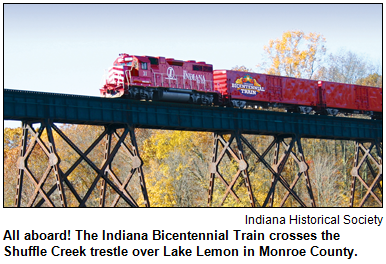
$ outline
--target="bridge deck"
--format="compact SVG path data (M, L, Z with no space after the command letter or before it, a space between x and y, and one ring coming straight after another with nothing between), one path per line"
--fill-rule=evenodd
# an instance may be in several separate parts
M63 123L98 125L113 125L122 126L126 124L142 128L221 132L229 132L237 130L242 133L251 134L278 135L296 134L302 137L311 138L382 141L382 121L376 120L297 114L269 111L215 107L210 107L159 102L146 102L117 98L113 99L96 97L37 92L4 89L4 120L20 120L40 122L45 119L49 119L54 122Z

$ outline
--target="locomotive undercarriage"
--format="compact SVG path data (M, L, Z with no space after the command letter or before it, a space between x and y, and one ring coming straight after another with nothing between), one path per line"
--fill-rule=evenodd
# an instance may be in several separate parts
M170 102L189 103L203 105L210 105L219 103L218 97L216 94L199 92L192 90L185 90L170 88L151 87L133 86L128 87L128 97L132 99L151 101L165 101Z

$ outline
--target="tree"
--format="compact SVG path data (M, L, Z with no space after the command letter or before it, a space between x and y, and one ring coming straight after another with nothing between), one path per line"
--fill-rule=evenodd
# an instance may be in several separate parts
M236 65L236 66L231 69L231 70L236 71L249 72L253 72L252 68L248 68L245 66L244 65L240 66Z
M335 54L329 54L325 62L326 65L320 68L316 75L316 79L327 81L338 82L342 83L355 84L360 80L367 77L376 71L376 68L363 57L350 51L346 51L342 49Z
M155 130L151 137L145 140L142 150L143 155L141 155L144 163L144 169L146 176L146 184L150 199L150 204L154 207L197 207L206 205L207 191L208 162L207 157L211 151L212 139L209 133L200 132Z
M257 65L258 67L263 69L266 73L270 74L293 77L311 79L317 68L322 58L326 51L326 49L324 45L326 41L322 35L317 33L312 33L306 34L302 31L288 31L283 33L282 39L270 40L268 46L264 46L266 62L261 65Z
M382 75L380 75L377 73L373 73L364 78L358 79L355 84L367 86L378 87L382 88Z
M345 197L347 197L347 193L344 192L343 183L341 180L341 175L336 164L331 160L334 160L333 155L327 154L322 155L319 153L313 158L313 167L312 165L313 176L311 179L315 192L315 196L317 199L317 203L319 207L338 207L345 206Z
M18 169L16 165L20 152L20 143L22 136L22 128L4 128L4 144L3 142L4 149L3 158L4 156L4 171L3 169L4 177L4 200L3 207L10 207L14 206L14 199L16 192Z

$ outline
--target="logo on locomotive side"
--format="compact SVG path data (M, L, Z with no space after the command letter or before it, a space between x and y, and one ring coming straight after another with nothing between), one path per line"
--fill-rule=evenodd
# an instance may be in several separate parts
M166 79L177 80L177 78L176 78L174 69L172 67L168 67L167 72L168 79L167 77Z
M263 91L265 91L265 87L263 87L253 78L248 74L243 77L236 79L235 83L232 83L232 88L236 88L240 93L246 96L251 97L255 96L259 93Z
M205 82L206 80L204 75L193 74L188 72L184 70L183 73L183 78L184 80L187 79L192 81L196 81L198 83L205 84ZM177 80L174 69L172 67L168 67L167 72L167 78L165 79L176 80Z
M185 79L194 80L192 81L197 81L197 83L200 83L205 84L205 76L203 75L201 75L189 73L188 72L184 70L183 73L183 78Z

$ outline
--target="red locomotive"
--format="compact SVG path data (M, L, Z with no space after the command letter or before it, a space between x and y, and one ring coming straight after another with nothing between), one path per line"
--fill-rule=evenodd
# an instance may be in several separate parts
M126 54L120 54L109 71L106 83L100 91L103 97L125 97L142 100L154 100L198 104L243 107L281 107L290 112L309 113L313 111L320 114L335 115L339 113L359 113L366 114L378 119L382 117L382 88L294 78L255 73L225 70L213 70L213 66L204 62L174 60L170 58L143 56L133 56Z
M127 54L122 54L115 60L114 65L109 71L105 86L100 90L103 97L117 97L126 96L130 98L137 99L167 101L210 105L214 104L218 104L219 93L214 90L213 85L213 69L212 65L202 62L177 60L170 58L142 56L131 56Z

